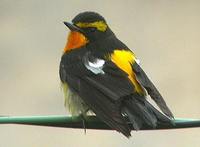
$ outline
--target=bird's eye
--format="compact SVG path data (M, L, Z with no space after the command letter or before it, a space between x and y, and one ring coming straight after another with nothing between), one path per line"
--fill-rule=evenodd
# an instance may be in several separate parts
M90 32L95 32L96 30L96 28L95 27L91 27L90 30Z

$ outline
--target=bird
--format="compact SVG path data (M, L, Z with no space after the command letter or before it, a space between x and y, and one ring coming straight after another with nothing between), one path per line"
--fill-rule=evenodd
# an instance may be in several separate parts
M109 126L112 129L122 134L128 138L131 136L131 126L136 130L140 130L143 125L146 125L152 128L157 128L158 123L162 122L172 124L174 117L160 93L141 67L138 59L131 49L130 49L121 41L117 37L112 31L104 17L96 12L86 11L80 13L73 18L71 22L64 22L70 31L67 37L67 41L60 61L59 72L61 83L64 92L65 102L65 106L73 116L82 116L84 117L92 113L99 119ZM159 108L155 108L147 99L148 95L152 98Z

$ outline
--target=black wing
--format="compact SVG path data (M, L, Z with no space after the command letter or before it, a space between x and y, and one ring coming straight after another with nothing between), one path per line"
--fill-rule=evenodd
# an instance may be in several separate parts
M172 113L166 104L163 98L157 89L151 81L147 76L140 66L135 62L132 66L134 73L135 71L137 81L146 89L148 93L151 97L156 103L162 111L165 114L169 117L171 118L175 118L174 117Z
M152 127L156 127L157 120L165 121L169 122L169 119L168 119L158 111L150 104L146 100L144 96L141 96L134 92L134 86L128 78L128 75L116 66L113 62L109 61L103 61L96 58L88 53L85 54L86 51L83 49L75 50L70 53L64 54L62 57L60 65L60 77L62 82L66 82L73 91L77 93L96 115L100 119L112 128L122 133L129 138L131 129L128 125L128 121L123 116L128 116L129 120L132 124L135 129L139 129L145 123ZM97 66L98 62L102 63L102 66L100 65Z
M107 62L103 65L103 69L104 73L95 74L90 70L86 67L85 61L85 57L89 59L88 55L83 54L83 50L78 50L81 52L75 51L70 53L64 54L61 60L60 67L60 77L62 82L66 82L73 91L77 93L96 115L98 117L112 128L122 133L126 136L130 136L130 129L127 123L121 113L121 106L120 108L121 103L120 99L125 96L130 95L134 90L134 88L128 79L127 74L117 68L117 66L111 62Z

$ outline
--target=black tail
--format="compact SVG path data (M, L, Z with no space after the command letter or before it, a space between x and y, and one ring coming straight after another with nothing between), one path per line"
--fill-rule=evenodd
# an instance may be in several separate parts
M157 124L160 123L169 123L173 124L173 122L171 119L164 115L151 105L144 97L140 96L134 96L134 98L129 98L124 101L124 104L122 109L122 113L128 116L128 118L130 122L135 130L139 130L143 125L146 125L153 128L156 128Z

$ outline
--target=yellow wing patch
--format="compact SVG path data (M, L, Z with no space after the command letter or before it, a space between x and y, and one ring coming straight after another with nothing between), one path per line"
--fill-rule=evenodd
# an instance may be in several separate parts
M131 64L134 64L136 59L136 58L133 52L126 50L113 50L115 51L111 54L110 59L113 62L121 69L128 74L128 77L131 81L135 87L136 92L141 93L139 94L144 94L144 91L140 84L138 83L136 79L135 74L132 69Z
M105 32L107 28L107 24L106 24L102 21L97 21L95 22L88 23L82 22L76 23L77 26L81 28L93 27L97 28L97 30L104 32Z

